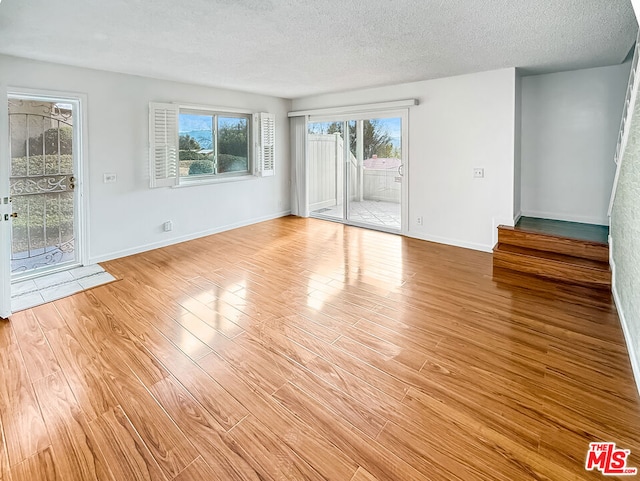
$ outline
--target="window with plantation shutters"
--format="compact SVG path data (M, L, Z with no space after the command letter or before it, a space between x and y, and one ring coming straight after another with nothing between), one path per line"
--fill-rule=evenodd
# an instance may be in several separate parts
M179 148L178 135L178 125L179 107L173 104L161 103L149 103L149 141L150 187L176 186L179 181L179 169L178 152Z
M273 176L275 173L275 115L268 113L259 113L255 114L256 122L257 139L256 156L257 161L256 170L259 176Z
M253 113L245 110L151 102L149 109L149 166L151 187L174 187L250 179L256 176L273 176L275 165L275 115L267 113Z

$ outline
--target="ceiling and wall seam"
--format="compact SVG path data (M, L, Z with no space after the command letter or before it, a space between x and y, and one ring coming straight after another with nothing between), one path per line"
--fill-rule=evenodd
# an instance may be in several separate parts
M634 41L637 24L629 0L539 0L535 2L528 0L400 0L393 2L378 0L326 0L322 2L292 2L288 0L194 0L187 3L161 0L152 3L115 0L108 2L29 0L3 0L0 4L0 53L35 60L268 95L290 99L325 93L391 85L515 67L532 74L619 64Z

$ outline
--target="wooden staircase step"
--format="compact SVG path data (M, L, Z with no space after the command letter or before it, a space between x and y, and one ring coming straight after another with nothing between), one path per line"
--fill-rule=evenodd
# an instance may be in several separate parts
M500 242L493 250L493 267L503 268L579 285L601 288L611 288L611 274L608 262L593 260L574 256L513 245Z
M577 239L563 236L531 231L517 227L503 226L498 226L498 242L501 244L506 244L543 251L608 263L609 259L609 247L607 243Z

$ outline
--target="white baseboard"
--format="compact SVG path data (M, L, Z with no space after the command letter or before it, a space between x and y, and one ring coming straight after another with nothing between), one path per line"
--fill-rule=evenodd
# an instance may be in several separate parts
M531 217L555 220L574 222L598 225L608 225L609 221L607 217L584 216L561 214L549 212L535 211L524 210L520 213L522 217Z
M140 253L159 248L199 238L234 229L278 218L290 215L292 211L283 211L278 213L266 216L255 218L202 231L187 235L164 240L102 255L89 258L89 264L103 262Z
M513 225L516 226L519 221L523 215L522 212L518 212L514 217Z
M618 294L616 282L616 272L615 263L613 259L613 246L610 238L610 264L612 272L612 292L614 301L618 314L622 328L627 348L638 393L640 394L640 352L636 352L631 336L628 322Z
M475 243L437 236L430 235L418 234L409 232L405 234L406 236L422 240L458 247L485 252L492 253L492 246L487 245L483 244Z

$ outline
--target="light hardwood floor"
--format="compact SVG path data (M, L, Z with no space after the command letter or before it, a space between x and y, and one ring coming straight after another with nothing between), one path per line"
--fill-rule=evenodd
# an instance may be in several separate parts
M16 314L0 325L0 472L3 480L196 480L528 480L603 479L601 474L583 470L589 441L613 441L632 452L628 465L640 467L640 405L617 315L608 294L505 274L494 281L491 255L316 220L288 217L105 263L117 282Z

